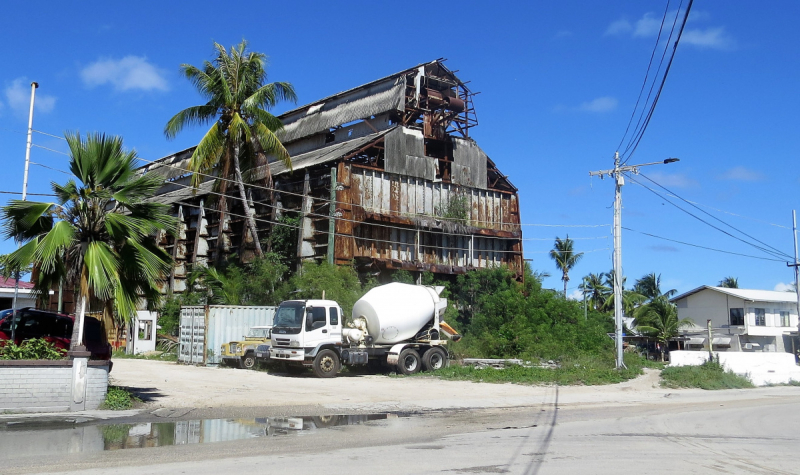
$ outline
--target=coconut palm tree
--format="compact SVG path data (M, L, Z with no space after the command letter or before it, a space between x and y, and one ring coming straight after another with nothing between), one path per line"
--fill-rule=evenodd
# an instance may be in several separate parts
M738 282L738 278L730 276L726 277L719 282L719 287L727 288L731 288L738 289L739 287Z
M245 190L243 174L259 165L265 170L267 186L272 185L267 156L273 157L291 168L291 158L276 134L283 127L281 121L267 111L283 100L297 102L293 86L286 82L267 83L267 58L264 54L247 51L247 42L243 41L228 51L220 44L214 44L217 55L213 62L205 61L202 69L185 63L181 67L182 71L207 101L204 105L190 107L179 112L169 120L164 129L166 137L172 139L187 125L211 125L192 154L189 165L194 186L200 185L206 175L218 175L220 223L225 221L227 184L232 181L236 186L245 212L247 228L254 241L257 256L263 255L255 223ZM217 262L221 260L223 239L219 239L217 246Z
M642 295L651 301L656 298L663 296L668 298L671 297L677 293L677 289L671 289L662 293L660 286L661 284L661 275L653 272L644 276L636 281L634 285L634 291Z
M586 293L595 310L600 310L604 305L605 301L611 293L611 288L603 284L603 278L602 273L600 274L591 273L584 277L582 282L579 287L582 292Z
M669 341L678 335L680 327L691 323L691 319L685 319L679 320L676 306L668 301L668 296L662 295L655 298L650 302L636 309L634 323L635 327L640 333L653 338L660 344L661 350L661 360L664 361L664 353Z
M625 289L625 284L627 279L624 275L621 280L622 290L622 307L624 315L632 315L635 309L647 300L647 298L634 290L629 290ZM608 293L604 301L603 310L613 312L615 299L613 290L614 286L614 271L613 269L608 272L603 274L604 280L604 286L609 289Z
M83 138L78 134L67 134L66 138L70 151L70 169L75 177L63 185L53 183L52 188L57 198L55 202L12 201L1 209L5 236L24 244L8 258L13 266L20 267L32 264L36 270L35 289L40 296L62 280L77 289L78 309L71 344L72 349L81 343L83 320L87 305L94 301L113 309L117 317L124 320L132 318L141 297L153 305L159 297L158 285L171 268L171 257L157 246L155 235L163 231L174 232L175 224L165 205L145 202L163 184L160 178L136 174L136 152L123 150L121 138L95 134Z
M562 280L564 283L564 296L566 299L567 293L567 285L569 281L569 271L579 262L584 253L575 253L573 247L573 241L568 236L563 240L557 236L555 240L554 247L549 254L554 261L558 270L562 272Z

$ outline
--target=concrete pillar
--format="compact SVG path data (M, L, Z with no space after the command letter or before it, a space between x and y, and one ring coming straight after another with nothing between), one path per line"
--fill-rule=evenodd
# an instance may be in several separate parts
M73 351L69 352L68 356L73 361L72 382L72 393L70 403L70 411L81 411L85 410L86 404L86 398L88 363L91 353L85 350L85 348L79 347Z

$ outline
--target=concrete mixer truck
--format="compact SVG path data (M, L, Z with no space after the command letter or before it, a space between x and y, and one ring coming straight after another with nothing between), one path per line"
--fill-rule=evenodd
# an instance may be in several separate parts
M412 374L422 370L434 370L446 366L448 359L446 348L447 339L457 341L461 336L441 318L447 306L447 300L439 296L444 287L417 286L399 283L393 283L373 288L354 304L351 321L346 324L341 306L333 300L291 300L282 302L277 309L273 324L270 357L273 362L284 362L291 370L310 366L318 377L334 377L344 365L367 365L377 363L395 368L399 374Z

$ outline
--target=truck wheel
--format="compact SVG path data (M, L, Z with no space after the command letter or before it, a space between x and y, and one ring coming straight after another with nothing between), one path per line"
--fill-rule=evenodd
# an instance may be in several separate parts
M316 356L313 363L313 369L316 376L322 378L328 378L335 377L340 369L340 361L337 353L332 350L326 349L320 351Z
M252 354L246 354L241 360L241 368L246 369L253 369L255 365L255 356Z
M397 366L397 372L402 374L409 375L419 372L421 369L421 359L419 353L415 350L411 348L406 348L399 354Z
M447 366L448 357L446 352L442 348L436 347L432 347L425 352L422 360L424 371L433 371L438 370Z

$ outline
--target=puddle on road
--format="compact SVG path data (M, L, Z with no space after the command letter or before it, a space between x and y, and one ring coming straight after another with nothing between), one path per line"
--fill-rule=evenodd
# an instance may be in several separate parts
M368 422L401 417L391 413L360 415L337 415L288 417L209 419L167 422L154 422L131 424L112 424L60 425L52 426L8 423L0 427L0 459L61 454L97 452L112 450L221 442L266 437L299 435L321 429L342 426L362 424Z

